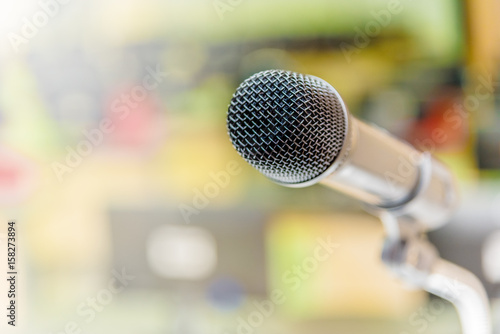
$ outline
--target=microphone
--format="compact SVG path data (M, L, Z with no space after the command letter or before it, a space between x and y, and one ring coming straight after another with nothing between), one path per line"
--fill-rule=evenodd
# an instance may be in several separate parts
M417 221L426 229L434 229L443 225L450 217L457 203L457 198L454 180L446 167L427 152L421 152L409 144L396 138L383 129L364 123L351 115L338 92L327 82L317 77L281 70L267 70L256 74L245 80L236 90L229 105L227 117L227 127L230 139L237 152L252 166L274 182L289 187L303 187L319 183L340 191L365 203L368 209L376 213L389 212L400 218Z

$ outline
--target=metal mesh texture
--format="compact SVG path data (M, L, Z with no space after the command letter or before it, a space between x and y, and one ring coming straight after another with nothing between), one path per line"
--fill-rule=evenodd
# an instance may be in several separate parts
M272 180L284 184L295 184L308 181L320 175L330 167L337 157L344 143L346 121L342 104L329 84L315 77L282 70L268 70L253 75L242 83L235 92L229 106L227 118L227 126L231 142L242 157L255 168Z

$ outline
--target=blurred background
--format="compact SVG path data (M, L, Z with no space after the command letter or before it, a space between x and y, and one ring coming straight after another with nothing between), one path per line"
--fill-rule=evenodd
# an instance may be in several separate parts
M320 186L293 190L273 184L247 165L230 145L225 126L227 106L234 90L249 74L266 69L284 69L316 75L331 83L343 96L351 112L438 156L453 169L461 188L462 205L448 226L430 234L443 257L470 269L483 280L499 318L500 282L500 66L500 2L496 0L343 0L339 1L231 0L76 0L0 1L0 224L1 256L6 259L5 238L9 219L17 220L19 261L18 326L14 329L2 322L2 332L41 333L245 334L260 333L459 333L459 322L451 305L401 284L379 261L384 234L380 221L364 213L359 203ZM8 287L2 281L1 296Z

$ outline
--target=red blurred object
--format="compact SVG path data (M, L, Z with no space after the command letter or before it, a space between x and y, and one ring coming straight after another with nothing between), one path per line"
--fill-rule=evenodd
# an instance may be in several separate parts
M107 144L112 146L115 149L125 149L129 151L143 151L157 145L161 140L164 130L162 126L159 102L154 96L152 92L147 92L142 88L143 95L134 94L138 89L139 85L131 85L111 95L109 106L105 113L106 117L110 119L113 125L113 129L107 137Z
M414 145L422 149L434 151L434 150L443 151L463 148L467 143L469 123L469 116L465 109L463 102L463 93L460 88L448 86L444 86L423 106L422 117L415 121L409 130L407 140Z
M27 199L34 191L36 182L36 167L32 161L15 151L5 147L0 147L0 205L12 205L17 204Z

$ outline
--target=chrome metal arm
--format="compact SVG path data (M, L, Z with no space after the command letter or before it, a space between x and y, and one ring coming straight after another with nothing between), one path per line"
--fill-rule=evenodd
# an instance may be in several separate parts
M467 270L440 258L437 250L427 239L421 228L415 222L405 221L386 212L379 215L387 230L387 237L385 241L382 257L383 262L404 281L421 288L452 303L458 312L464 334L492 334L492 326L489 302L484 287L478 278Z

